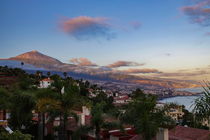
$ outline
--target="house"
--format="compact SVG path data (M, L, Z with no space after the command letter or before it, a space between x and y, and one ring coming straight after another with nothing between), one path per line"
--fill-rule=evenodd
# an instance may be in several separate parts
M39 88L48 88L50 85L51 87L51 85L54 81L49 78L44 78L46 79L42 79L40 82Z
M168 106L170 107L168 111L167 110L166 115L170 116L174 121L178 122L180 119L181 118L183 117L184 113L182 109L182 106L180 105L171 105L173 106ZM162 107L163 109L166 104L158 102L156 105L156 107L160 109L161 109Z
M169 115L173 120L177 121L181 118L183 117L184 113L182 110L182 106L178 105L178 106L171 107L169 110L170 111L165 114Z
M202 125L210 128L210 123L207 118L204 118L202 121Z
M66 128L68 136L68 139L70 139L70 135L73 131L77 130L79 126L91 124L90 123L91 118L90 111L86 106L83 106L81 111L74 111L76 110L72 111L78 116L78 121L73 117L68 117L67 119ZM51 134L55 136L59 136L58 135L57 131L54 130L54 128L59 126L60 124L60 117L57 117L53 120L55 121L49 121L49 117L47 113L45 113L45 134L43 135L48 136L46 135ZM33 112L33 120L35 121L37 121L41 118L37 118L39 117L37 113Z
M113 103L116 104L125 104L131 101L130 97L127 95L120 95L122 96L114 97L114 99Z
M6 110L0 110L0 120L8 120L10 117L10 113Z
M0 110L0 120L6 120L6 110Z

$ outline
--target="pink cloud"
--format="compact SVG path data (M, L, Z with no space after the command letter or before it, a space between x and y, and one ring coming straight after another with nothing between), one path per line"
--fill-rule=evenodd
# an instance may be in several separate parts
M151 73L161 73L159 70L155 69L128 69L126 70L121 71L123 72L128 73L132 73L135 74L133 73L137 74L144 73L142 74Z
M103 37L107 39L110 39L114 37L114 35L111 31L111 26L108 22L108 18L102 17L93 17L83 16L79 16L79 17L64 19L61 23L61 27L63 31L74 37L78 39L89 39L93 37Z
M86 58L80 57L82 58L73 58L69 61L72 63L79 66L97 66L97 65L93 63L89 60Z
M191 20L192 23L197 23L204 26L210 26L210 0L201 0L197 3L195 3L189 6L185 6L181 8L181 10L184 14L188 15Z
M132 66L141 66L146 64L141 63L143 64L135 63L137 62L127 61L118 61L114 63L107 66L107 67L112 68L122 67L125 66L123 67Z

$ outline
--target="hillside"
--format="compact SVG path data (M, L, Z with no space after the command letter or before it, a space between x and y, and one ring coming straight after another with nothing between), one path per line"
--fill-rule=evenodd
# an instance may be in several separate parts
M49 56L43 54L35 50L33 51L27 52L17 56L9 58L8 60L14 60L21 61L25 63L26 63L39 67L46 67L50 68L49 66L53 67L59 65L63 64L63 63L56 59Z
M197 83L193 81L188 81L172 79L162 79L154 77L143 77L125 74L115 73L103 73L100 68L95 68L83 67L71 64L62 63L62 62L52 57L43 54L37 51L30 51L32 52L27 52L17 56L6 59L0 60L0 65L2 66L6 65L10 67L16 67L21 68L26 70L30 70L34 71L39 70L57 72L61 74L63 73L61 72L68 72L69 76L71 76L77 78L89 80L94 80L97 84L97 81L102 81L117 82L126 84L127 83L132 83L141 87L154 88L187 88L198 87ZM21 62L25 62L23 66L21 66Z

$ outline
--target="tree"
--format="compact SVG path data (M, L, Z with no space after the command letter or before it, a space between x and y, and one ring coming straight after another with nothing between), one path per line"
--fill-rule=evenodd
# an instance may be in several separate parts
M64 72L65 73L63 73L65 80L67 76L67 72Z
M6 118L6 111L9 107L9 98L10 96L7 90L1 87L0 88L0 110L3 110L4 118L5 120Z
M103 121L104 121L102 117L103 113L103 104L101 104L97 103L96 105L92 107L91 114L92 118L91 119L91 125L96 128L95 129L96 140L100 140L100 133L101 127L103 123Z
M208 121L209 129L210 131L210 83L205 82L205 86L203 87L204 91L195 101L194 103L195 107L194 106L193 112L195 113L195 117L197 121L198 119L201 123L205 120Z
M195 123L193 113L190 112L186 109L185 108L184 104L182 107L184 109L182 109L184 113L183 118L182 124L183 126L186 125L190 127L195 127Z
M9 109L10 109L11 116L10 114L9 124L13 127L12 128L16 130L27 129L29 126L30 128L32 117L32 111L35 106L35 101L33 97L28 94L24 93L20 92L22 91L18 91L14 93L13 94L10 99L10 103L11 102Z
M49 70L47 73L48 78L49 78L51 74Z
M90 123L89 125L81 126L77 129L77 131L73 133L73 135L75 139L79 139L84 135L91 131L92 133L93 131L96 137L96 140L100 140L101 139L100 134L102 128L108 130L116 128L118 129L123 127L122 126L119 119L119 114L118 108L117 108L112 104L113 100L110 100L104 92L97 89L98 94L94 97L91 98L91 118ZM110 122L109 120L114 120Z
M102 128L108 130L116 128L122 128L120 121L118 120L116 116L112 115L116 113L113 113L113 111L118 111L113 109L112 108L112 113L108 112L104 112L105 102L100 102L102 103L96 103L96 104L91 106L91 121L90 125L82 126L81 125L77 131L76 131L74 135L80 135L80 137L85 134L86 134L91 131L94 131L96 139L96 140L100 140L101 139L100 134ZM111 122L106 119L108 119L115 120ZM78 137L77 138L78 140Z
M50 115L52 119L56 117L58 117L60 118L60 122L59 139L65 140L67 139L66 126L67 120L69 116L75 117L77 121L77 119L76 114L72 112L74 108L80 106L80 108L83 104L82 100L83 98L79 96L79 88L71 82L66 79L64 80L58 76L52 76L52 77L54 81L52 85L53 88L52 89L49 93L49 91L43 92L36 97L38 97L37 106L38 110L43 113L48 113L49 117ZM63 87L64 89L64 93L60 91Z
M100 134L101 128L106 129L120 128L122 127L119 119L118 118L119 114L120 114L117 108L112 104L113 102L113 100L112 99L107 97L107 96L104 92L97 89L98 94L94 97L90 100L92 100L91 113L91 123L89 128L88 128L90 132L90 130L94 130L95 132L96 140L100 140ZM115 120L111 122L106 120L108 119Z
M19 131L15 131L11 134L8 133L4 131L0 131L0 139L3 140L31 140L32 138L33 137L29 134L24 134Z
M51 112L55 111L56 112L60 106L58 101L56 100L60 97L59 96L55 91L54 93L51 89L47 88L48 89L39 89L36 93L35 95L36 99L36 109L38 113L39 122L38 131L39 135L39 140L42 140L44 138L45 130L45 115L46 113L51 114L47 116L49 116L53 119L55 115Z
M24 64L24 62L21 62L21 66L25 65Z
M97 89L97 91L95 91L95 95L96 94L98 95L90 100L92 100L92 104L95 105L98 103L104 103L103 110L105 113L108 113L109 111L112 112L109 110L116 109L113 104L113 97L107 97L107 95L102 91Z
M137 89L137 90L133 92L132 96L133 101L130 102L127 107L125 113L121 118L122 122L133 125L137 133L142 135L145 140L150 140L155 136L158 131L159 127L170 127L174 125L174 123L171 118L165 115L165 111L156 107L157 99L157 97L152 95L146 94L144 94L141 90Z

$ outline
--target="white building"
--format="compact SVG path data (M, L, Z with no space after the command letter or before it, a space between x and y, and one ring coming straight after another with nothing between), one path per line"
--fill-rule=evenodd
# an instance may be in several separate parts
M179 119L183 117L184 113L182 109L182 106L180 105L174 105L170 106L169 104L169 108L167 112L166 110L166 115L170 116L171 118L177 122L179 121ZM158 103L157 105L156 103L156 107L161 109L162 107L163 109L166 104L162 103Z
M48 88L50 85L51 87L51 85L53 82L54 81L49 78L46 78L40 81L40 84L39 88Z
M178 121L180 117L181 118L182 118L184 114L184 112L182 110L182 106L176 106L178 107L171 108L168 113L168 115L172 117L174 120Z

